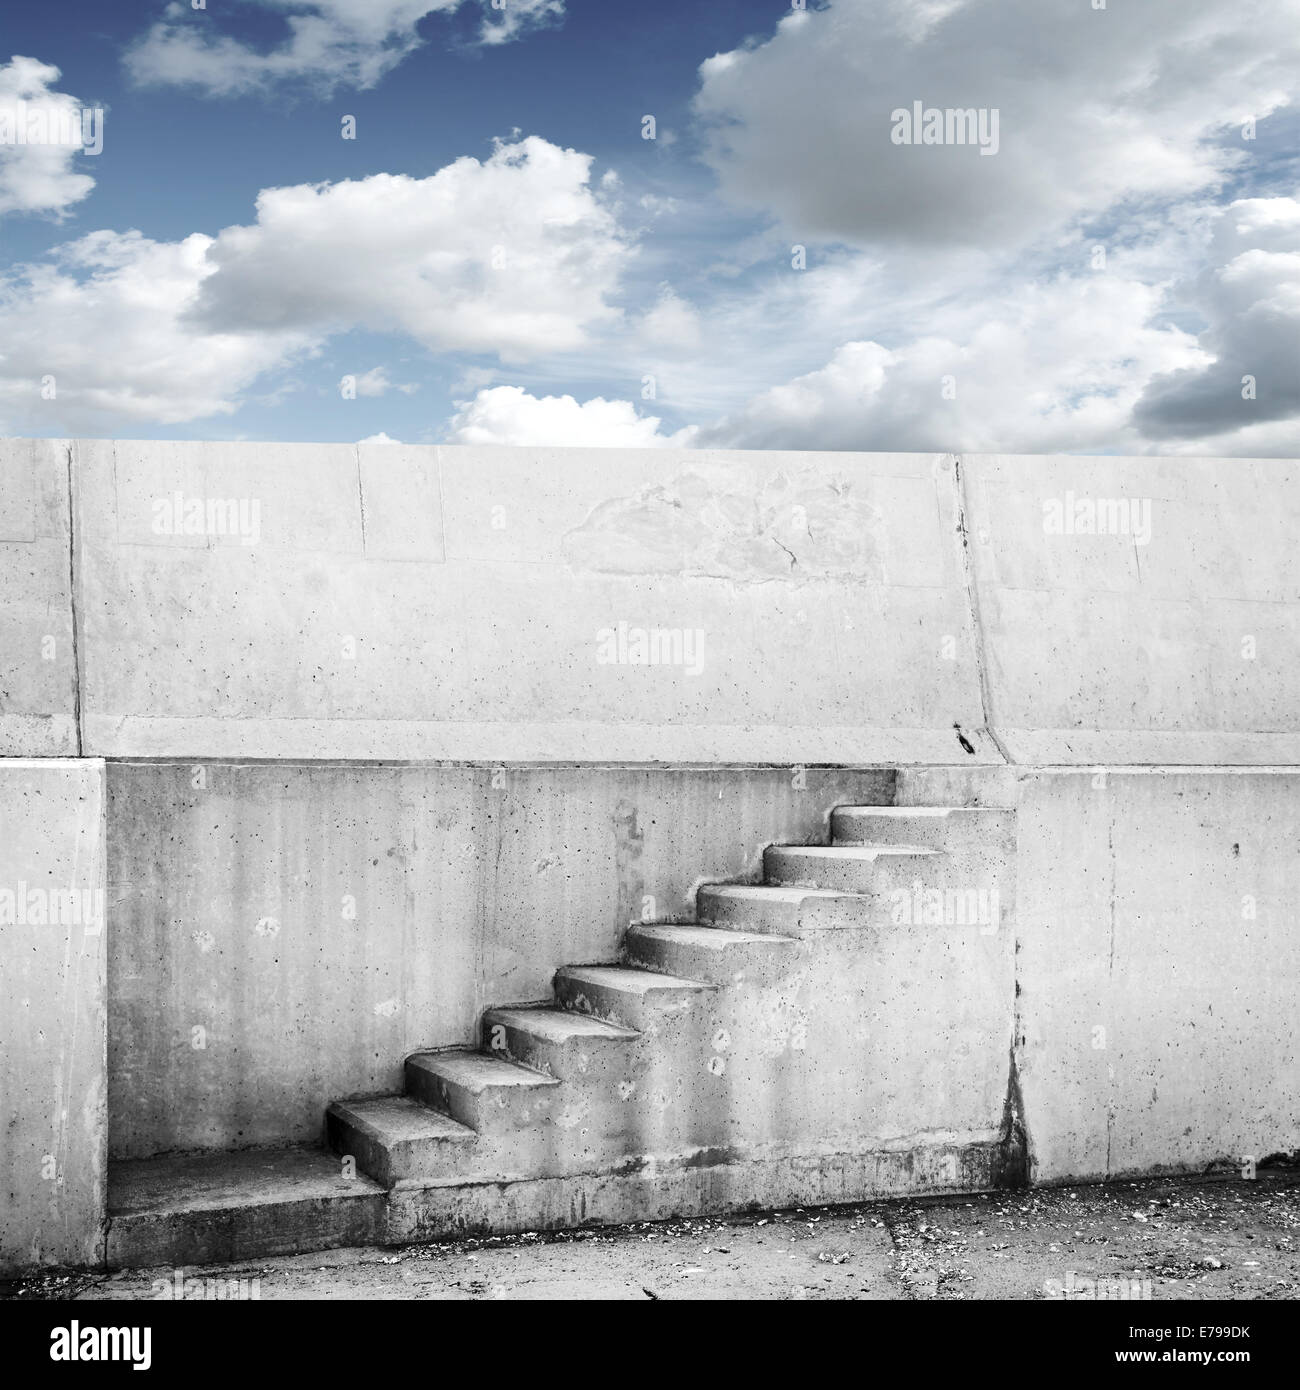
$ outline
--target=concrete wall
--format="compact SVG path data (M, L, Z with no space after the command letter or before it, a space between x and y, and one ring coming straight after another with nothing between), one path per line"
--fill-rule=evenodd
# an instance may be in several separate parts
M951 458L932 456L79 442L75 447L85 660L86 746L108 756L297 757L857 764L954 756L960 723L985 760L997 754L984 738ZM156 533L154 506L176 496L258 502L257 543L230 536ZM694 666L603 661L598 635L620 627L692 633Z
M76 670L71 592L73 559L70 540L69 447L63 440L0 440L0 757L74 757L78 752L76 710Z
M1295 682L1300 622L1300 464L1290 460L1015 457L975 456L960 460L989 720L1009 761L1020 763L1280 764L1300 762L1300 705ZM1089 533L1089 515L1106 533Z
M1015 806L1017 826L1017 935L1018 1069L1034 1179L1047 1181L1186 1169L1285 1154L1300 1158L1300 1014L1295 1006L1300 969L1300 773L1285 770L1059 769L917 770L899 773L899 803Z
M486 1006L548 999L559 965L616 960L623 932L633 920L692 920L696 882L758 877L765 844L826 841L828 812L840 802L888 803L893 774L828 770L676 770L363 765L114 763L109 766L109 833L113 910L109 1076L112 1156L315 1140L333 1099L402 1090L402 1062L413 1050L475 1042L478 1017Z
M106 959L103 764L96 761L0 761L0 1270L63 1264L91 1264L101 1257L106 1172L105 1026L106 1010ZM75 905L58 895L76 892Z
M11 596L1 619L0 751L18 756L76 752L78 701L82 752L113 757L261 757L794 763L1087 763L1274 764L1300 762L1300 706L1288 677L1300 611L1300 464L1287 460L1137 459L360 446L7 441L0 444L0 573ZM604 662L598 634L641 629L703 634L687 665ZM184 512L169 530L165 507L175 501L257 504L248 537L190 530ZM79 670L71 662L75 606Z
M988 796L1019 810L1016 1065L1036 1176L1043 1180L1188 1166L1297 1147L1294 996L1300 705L1293 683L1300 602L1300 464L1281 461L0 441L0 759L88 757L86 764L2 762L8 878L91 863L100 755L109 763L112 1152L122 1156L314 1138L327 1100L396 1087L398 1061L411 1048L466 1040L483 1004L541 997L556 965L612 957L620 929L654 896L657 916L686 915L695 881L750 876L765 842L821 838L835 802L883 800L886 781L853 768L897 765L914 802ZM6 1223L0 1248L8 1262L81 1257L95 1245L103 1200L102 938L74 945L3 928ZM257 503L255 536L194 531L158 506L185 500ZM690 632L695 663L632 664L601 632ZM33 1178L32 1157L67 1150L62 1186ZM978 1008L992 1038L1001 983ZM882 956L905 975L946 967ZM981 1090L983 1113L1000 1085L1002 1058Z

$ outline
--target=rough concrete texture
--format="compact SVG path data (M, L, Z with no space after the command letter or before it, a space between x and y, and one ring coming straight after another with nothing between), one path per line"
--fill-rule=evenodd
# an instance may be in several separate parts
M369 1243L384 1237L384 1192L380 1186L360 1173L345 1180L337 1161L319 1151L292 1150L248 1151L212 1157L180 1155L144 1162L114 1163L110 1177L106 1259L110 1268L157 1264L180 1255L196 1264Z
M14 661L6 743L13 754L72 751L69 574L76 571L84 751L108 756L561 759L938 764L966 754L975 763L1282 763L1300 760L1300 709L1290 694L1287 665L1300 597L1300 563L1289 540L1300 503L1300 466L1293 461L299 445L7 441L0 445L0 560L20 601L8 618L22 654L35 636L63 637L53 662ZM160 527L159 503L243 504L248 536ZM658 630L670 640L648 664L636 664L636 633ZM68 461L74 481L76 556L69 554Z
M103 763L93 760L0 760L0 1271L43 1265L90 1264L103 1260L107 1128L105 1082L106 943Z
M816 769L706 770L119 763L109 764L111 894L109 1066L113 1157L316 1141L331 1100L400 1091L404 1058L416 1051L471 1043L485 1007L549 998L554 971L568 963L615 961L627 926L641 920L691 920L698 881L758 878L765 846L775 841L825 842L834 805L891 800L892 773Z
M988 717L1009 760L1020 764L1300 763L1300 706L1294 691L1295 632L1300 621L1300 553L1293 541L1300 507L1300 464L1293 460L963 456L960 464Z
M1017 1066L1033 1179L1048 1180L1182 1170L1300 1151L1300 1025L1295 1002L1300 963L1295 907L1300 898L1300 774L1290 770L1000 769L980 774L960 768L900 772L900 803L998 804L1015 808L1018 912L1016 932Z
M118 442L75 443L85 658L85 744L106 755L794 762L850 763L948 759L958 747L954 724L967 728L978 758L998 757L984 737L971 617L964 577L953 461L949 456ZM156 534L154 504L174 497L259 502L256 543L232 535ZM647 663L637 664L636 632L676 634Z
M77 666L73 615L69 445L59 440L0 440L0 753L0 757L57 757L78 755Z
M196 1268L166 1265L95 1276L50 1276L0 1287L0 1298L151 1300L182 1291L187 1299L570 1300L854 1299L933 1300L1148 1298L1153 1301L1294 1299L1300 1296L1300 1191L1292 1175L1264 1171L1253 1181L1157 1181L761 1212L730 1218L689 1217L663 1222L472 1238L387 1250L377 1245Z

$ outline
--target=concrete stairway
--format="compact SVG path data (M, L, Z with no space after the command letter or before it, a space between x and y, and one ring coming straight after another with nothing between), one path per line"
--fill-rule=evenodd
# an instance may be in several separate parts
M620 963L563 966L554 977L554 998L544 1003L490 1009L483 1017L480 1047L414 1054L405 1064L405 1095L333 1103L326 1118L330 1146L389 1190L531 1180L656 1162L668 1155L727 1153L734 1148L740 1114L771 1107L767 1041L746 1038L755 1028L754 1000L786 999L820 932L898 924L898 904L910 900L911 885L968 882L970 858L986 851L992 819L1007 813L980 809L844 807L833 812L831 845L770 846L763 857L763 884L704 885L697 893L697 922L634 925L625 936ZM775 1141L781 1134L778 1116L760 1138Z
M831 816L831 844L771 847L763 857L763 883L705 885L698 890L696 922L642 924L627 931L618 963L566 966L557 972L549 1002L488 1010L482 1019L481 1046L420 1053L406 1059L404 1093L329 1105L326 1132L335 1154L303 1149L167 1156L115 1164L110 1171L106 1259L109 1266L189 1265L368 1243L393 1245L469 1232L509 1232L953 1190L977 1190L1024 1180L1024 1155L1007 1055L1014 1013L1014 932L999 929L1013 911L1013 815L1005 810L842 807ZM994 918L927 924L913 912L920 894L961 900L991 884Z

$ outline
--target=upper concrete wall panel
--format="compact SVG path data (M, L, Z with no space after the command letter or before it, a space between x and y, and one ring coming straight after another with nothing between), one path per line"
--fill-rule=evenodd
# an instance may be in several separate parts
M0 757L57 757L76 754L76 672L71 594L67 442L55 440L0 440Z
M984 657L989 720L1012 761L1023 763L1289 763L1300 761L1300 698L1293 676L1300 643L1300 549L1294 535L1300 516L1300 464L1286 460L962 456L961 468Z
M978 672L961 554L953 460L944 456L94 442L76 445L79 561L84 594L86 747L102 755L871 763L950 759L962 725L983 761L998 756L982 730ZM660 660L636 663L638 630L667 632Z

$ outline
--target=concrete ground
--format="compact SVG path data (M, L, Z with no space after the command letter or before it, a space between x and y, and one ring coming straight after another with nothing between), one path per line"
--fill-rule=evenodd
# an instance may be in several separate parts
M1067 1286L1088 1291L1087 1279L1138 1280L1136 1296L1155 1300L1300 1298L1300 1173L1264 1171L1254 1181L1172 1179L892 1202L465 1240L397 1249L357 1248L182 1271L181 1280L244 1281L242 1293L263 1299L942 1299L1044 1299ZM97 1277L57 1275L0 1287L0 1297L148 1300L177 1287L178 1272L168 1268ZM189 1297L226 1295L231 1287L187 1286Z

